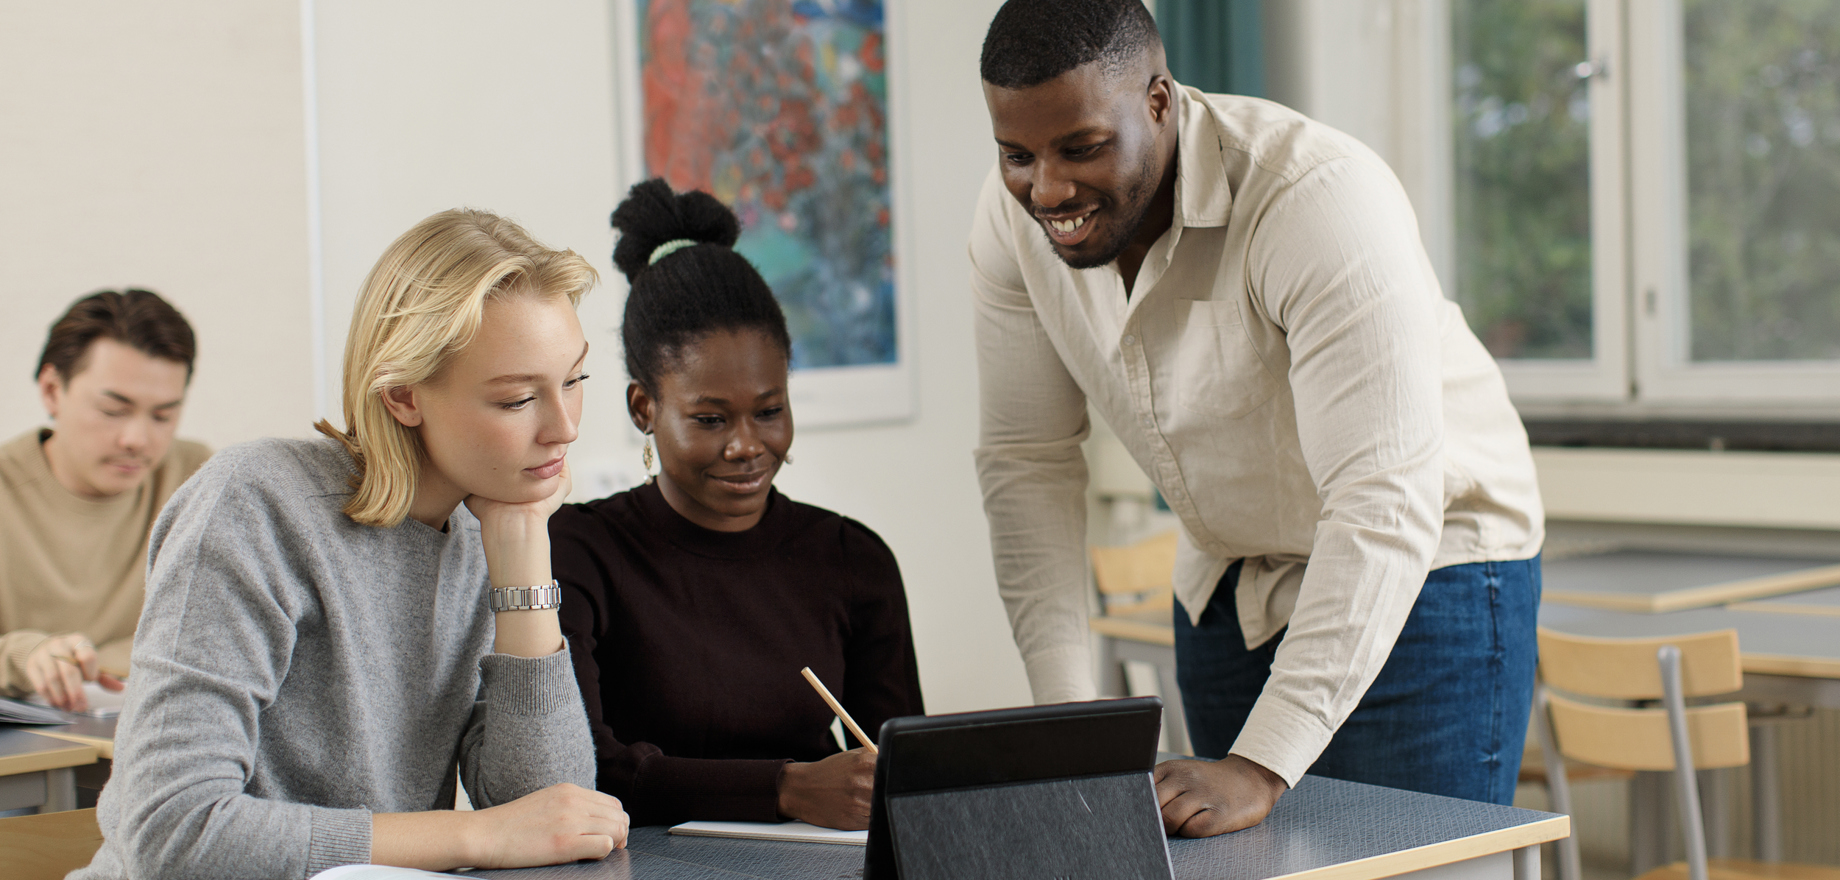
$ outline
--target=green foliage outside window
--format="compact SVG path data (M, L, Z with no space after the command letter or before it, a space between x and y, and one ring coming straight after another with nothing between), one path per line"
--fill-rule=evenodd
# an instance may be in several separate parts
M1592 357L1592 315L1588 81L1579 78L1576 68L1586 57L1584 0L1453 0L1456 295L1472 328L1497 358L1584 359Z
M1688 0L1684 3L1689 197L1690 351L1695 361L1840 359L1840 4L1830 0Z

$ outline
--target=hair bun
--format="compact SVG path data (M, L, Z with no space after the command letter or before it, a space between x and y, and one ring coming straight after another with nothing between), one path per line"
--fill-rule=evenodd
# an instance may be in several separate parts
M613 262L631 283L646 268L655 249L669 242L680 239L732 247L739 237L740 225L734 213L709 193L701 191L677 193L660 177L635 184L610 217L611 226L622 233L613 252Z

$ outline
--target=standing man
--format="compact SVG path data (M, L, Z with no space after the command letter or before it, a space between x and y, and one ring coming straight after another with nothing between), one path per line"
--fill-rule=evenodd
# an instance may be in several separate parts
M1178 678L1196 752L1219 762L1171 761L1155 772L1164 819L1170 832L1201 837L1255 825L1305 772L1500 803L1511 800L1530 706L1543 517L1526 437L1494 363L1438 288L1406 196L1385 163L1354 139L1265 100L1200 93L1172 82L1154 22L1138 0L1009 0L993 19L980 66L999 159L983 190L970 239L983 422L977 460L1001 589L1037 702L1093 699L1084 543L1088 403L1106 419L1182 521L1175 577Z
M98 292L78 300L52 327L35 374L52 428L30 430L0 446L0 696L19 697L37 693L58 707L77 712L88 705L81 684L92 680L111 690L121 690L142 602L149 529L168 497L210 454L200 443L174 440L195 353L193 330L179 313L152 291Z

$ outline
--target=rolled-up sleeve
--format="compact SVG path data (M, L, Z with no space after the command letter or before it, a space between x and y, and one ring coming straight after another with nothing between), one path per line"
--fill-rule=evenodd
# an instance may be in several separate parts
M1031 302L1012 245L1003 205L1008 196L994 170L981 196L970 242L980 394L980 442L975 455L989 528L998 586L1037 703L1092 699L1096 692L1092 676L1087 619L1088 568L1084 551L1087 472L1081 446L1089 431L1084 395L1064 365Z
M1302 453L1322 506L1301 588L1268 681L1231 751L1264 765L1294 785L1323 750L1380 672L1413 606L1439 544L1443 517L1443 423L1440 349L1435 308L1440 295L1424 264L1416 224L1403 192L1377 160L1343 157L1315 167L1274 200L1252 241L1249 277L1269 318L1284 329L1291 354L1290 376Z

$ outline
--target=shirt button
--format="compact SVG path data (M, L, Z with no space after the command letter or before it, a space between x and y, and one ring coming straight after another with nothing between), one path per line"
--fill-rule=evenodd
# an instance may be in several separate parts
M1122 341L1126 346L1135 344L1135 339L1134 335L1125 335L1122 340Z

